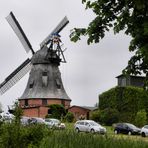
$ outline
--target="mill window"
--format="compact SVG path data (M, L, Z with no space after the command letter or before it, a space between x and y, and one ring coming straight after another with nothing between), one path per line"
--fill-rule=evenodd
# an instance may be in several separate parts
M25 100L25 106L28 106L28 100Z
M61 89L61 83L59 79L56 79L56 84L58 89Z
M61 103L64 107L65 105L65 100L61 100Z
M43 99L42 101L42 105L47 105L47 99Z
M31 80L29 86L30 89L33 88L34 84L34 82L35 81Z
M42 78L43 86L47 86L48 84L48 75L47 71L44 71L42 74Z

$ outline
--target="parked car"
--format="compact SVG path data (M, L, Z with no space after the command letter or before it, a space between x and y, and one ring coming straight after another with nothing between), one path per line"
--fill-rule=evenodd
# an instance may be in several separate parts
M29 121L30 117L22 116L20 122L21 120L21 124L24 125L28 125L29 123Z
M142 127L141 132L141 136L144 137L148 136L148 125L144 125L146 126Z
M60 122L60 120L52 118L45 118L45 123L49 128L53 128L64 129L66 128L65 124Z
M45 124L45 120L43 118L35 117L31 117L31 119L30 117L28 121L29 123L30 124Z
M130 135L135 134L139 135L141 130L141 129L132 124L128 123L118 123L115 125L114 132L116 134L117 134L121 133Z
M80 120L76 122L74 126L76 132L87 132L96 133L105 134L106 132L106 128L105 128L99 124L92 120Z
M36 117L28 117L22 116L21 121L22 125L36 124L45 124L45 123L44 119Z

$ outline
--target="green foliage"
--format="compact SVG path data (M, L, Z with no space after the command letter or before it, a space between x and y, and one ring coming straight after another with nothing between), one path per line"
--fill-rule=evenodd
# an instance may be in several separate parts
M100 122L103 123L108 126L114 124L112 123L117 123L119 120L119 113L117 109L107 108L105 109L100 111Z
M113 123L117 123L119 120L119 113L117 109L107 108L106 108L102 110L97 110L92 112L90 118L91 119L97 122L107 125L112 125Z
M144 90L141 88L134 87L128 86L130 87L116 87L109 90L103 93L99 96L99 106L100 110L103 110L107 108L112 108L116 109L120 112L119 116L119 120L121 121L128 122L133 122L135 118L136 113L142 109L145 109L148 114L148 93Z
M23 110L19 107L19 103L16 101L13 106L14 106L13 109L14 107L14 112L13 113L15 117L15 122L16 124L20 124L20 120L22 115L23 115Z
M147 122L147 114L145 110L143 109L139 111L138 111L135 118L135 124L140 127L144 126Z
M13 123L5 123L1 125L0 130L0 147L3 148L25 148L29 146L29 145L33 145L34 147L38 147L40 143L41 140L49 134L50 134L46 127L43 125L34 125L26 126L28 127L23 126Z
M12 121L11 123L5 122L3 122L0 126L0 148L27 148L25 147L35 148L39 147L41 140L48 135L48 137L51 132L45 125L39 124L33 125L35 124L28 125L30 126L25 126L21 125L20 120L22 115L22 111L19 106L17 101L16 103L15 101L14 106L14 113L15 117Z
M73 122L74 120L74 114L72 112L68 112L65 117L65 120L68 122Z
M94 110L96 111L92 111L90 115L90 119L96 121L96 122L100 122L100 111L98 110Z
M48 115L49 118L53 118L60 119L62 118L66 115L66 111L63 105L59 104L51 104L53 105L49 105L50 110L51 114L49 115ZM47 117L47 116L46 116L46 117Z
M148 41L147 43L148 37L148 1L146 0L92 0L94 1L86 0L82 0L82 3L86 5L86 9L90 9L95 13L96 17L89 24L87 28L74 28L74 29L70 36L71 40L75 42L79 40L80 40L80 36L88 36L88 41L87 39L88 44L93 43L98 43L105 36L105 32L110 30L112 27L115 33L119 33L120 31L124 30L125 34L130 35L132 38L131 43L130 41L129 51L134 51L134 53L133 57L129 60L128 65L124 71L124 73L131 74L140 74L144 73L146 76L146 84L148 87Z

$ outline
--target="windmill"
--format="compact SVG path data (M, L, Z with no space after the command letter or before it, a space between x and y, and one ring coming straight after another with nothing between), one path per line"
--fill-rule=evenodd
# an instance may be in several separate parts
M50 34L42 41L40 45L40 48L36 53L33 49L23 30L20 25L16 18L12 12L10 12L10 13L6 18L6 19L16 34L23 46L27 53L30 51L32 52L32 57L27 59L15 70L0 84L0 91L1 95L3 94L9 89L13 86L26 74L30 71L30 73L27 85L25 90L21 97L19 99L20 105L25 109L31 109L31 107L42 107L53 103L54 102L58 104L63 104L67 109L70 105L71 100L67 94L64 88L61 77L61 74L59 70L59 66L61 62L65 63L66 62L61 45L60 35L59 34L63 29L69 22L66 16L62 20Z

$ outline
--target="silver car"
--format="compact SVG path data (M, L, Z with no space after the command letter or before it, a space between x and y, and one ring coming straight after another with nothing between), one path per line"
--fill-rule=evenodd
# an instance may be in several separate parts
M60 122L60 120L52 118L45 118L45 124L50 128L56 128L61 129L65 129L66 125L65 127L65 124Z
M146 126L142 127L141 132L141 136L144 137L148 136L148 125L144 125Z
M22 125L28 125L29 124L28 120L29 122L30 117L22 116L21 119L22 120L20 120Z
M45 124L45 120L43 118L35 117L31 117L28 122L31 124Z
M28 117L22 116L21 119L21 124L23 125L36 124L45 124L45 123L44 119L36 117Z
M76 132L87 132L96 133L105 134L106 132L106 128L104 127L92 120L80 120L76 122L74 126Z

